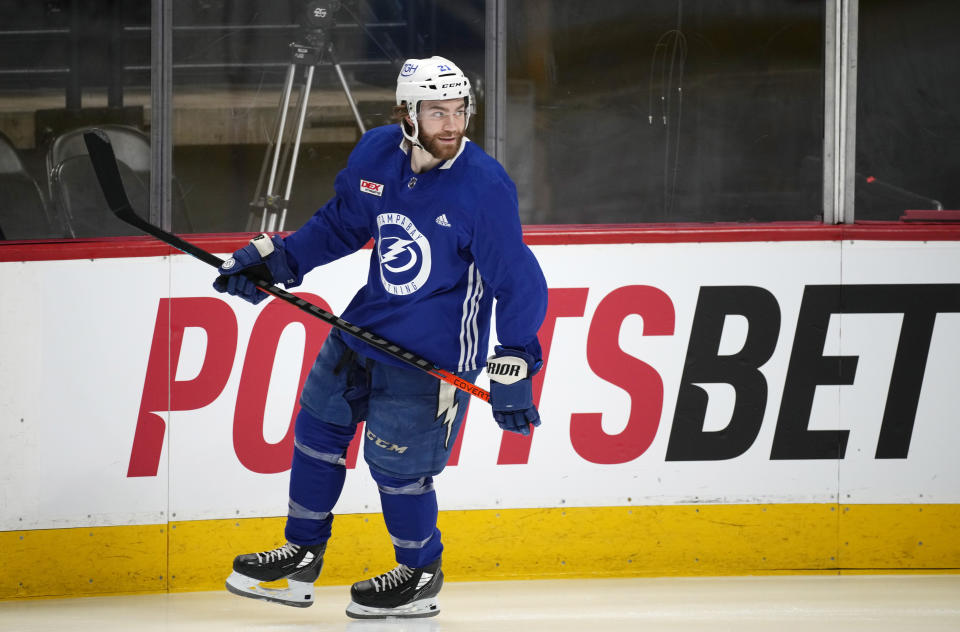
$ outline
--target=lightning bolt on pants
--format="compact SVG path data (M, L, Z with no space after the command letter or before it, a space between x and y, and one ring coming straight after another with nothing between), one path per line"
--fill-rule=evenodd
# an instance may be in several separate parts
M440 532L436 525L438 514L438 505L432 477L423 477L416 479L399 478L386 475L371 469L371 473L378 486L384 519L394 547L397 562L414 568L426 566L440 557L443 549Z

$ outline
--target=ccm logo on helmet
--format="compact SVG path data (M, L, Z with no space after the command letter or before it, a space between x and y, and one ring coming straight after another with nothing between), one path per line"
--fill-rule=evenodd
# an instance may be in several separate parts
M456 82L458 83L444 84L441 87L441 89L460 87L464 85L463 82Z

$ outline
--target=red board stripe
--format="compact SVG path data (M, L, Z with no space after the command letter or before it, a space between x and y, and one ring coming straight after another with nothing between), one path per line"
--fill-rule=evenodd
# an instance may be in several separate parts
M826 225L814 222L735 224L549 225L527 226L524 230L525 241L531 245L663 243L826 241L855 240L884 241L960 241L960 225L953 223L860 222L852 225ZM170 255L179 252L149 236L135 236L91 239L0 242L0 262L141 257ZM183 235L185 239L212 253L229 253L245 245L254 234L241 233Z

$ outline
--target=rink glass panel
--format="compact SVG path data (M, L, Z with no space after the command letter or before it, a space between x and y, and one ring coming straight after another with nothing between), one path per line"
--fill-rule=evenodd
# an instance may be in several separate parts
M602 223L820 220L823 140L824 3L786 0L759 3L740 0L678 2L659 0L640 3L624 0L597 3L547 0L509 4L507 60L510 91L507 163L518 180L525 223Z
M385 123L393 100L393 83L401 59L441 54L456 60L476 84L478 108L467 135L502 161L518 185L524 224L627 224L693 222L823 221L825 77L834 60L824 54L829 8L850 4L810 1L575 2L571 0L474 0L446 3L429 0L357 0L341 3L321 37L325 54L317 64L284 229L295 229L332 195L332 182L360 134L326 46L332 44L366 128ZM63 159L51 155L54 140L74 128L91 125L129 126L141 137L126 180L139 213L182 234L257 231L257 182L277 118L292 42L303 42L307 3L302 0L215 2L167 0L141 4L112 1L28 3L0 0L0 131L8 140L0 166L0 227L6 240L122 236L133 232L106 214L83 220L83 207L97 208L96 192L74 183L88 179L76 160L63 176L52 172ZM958 208L960 194L950 168L958 159L955 75L960 46L947 30L960 8L927 0L909 4L864 0L857 2L857 39L855 219L899 220L906 209ZM485 123L496 113L505 121L502 144L491 148ZM505 57L505 75L488 76L491 55ZM285 197L288 179L281 170L273 193ZM502 33L490 21L493 8L503 13ZM506 90L505 100L487 98L497 90ZM287 129L297 126L294 110Z
M151 94L150 3L110 2L103 0L87 2L22 2L4 0L0 2L0 240L83 238L134 234L102 209L99 199L93 198L86 182L91 174L82 153L83 145L65 137L73 130L87 126L118 125L127 141L122 152L124 177L136 205L149 210Z
M482 1L459 2L454 6L433 2L347 2L332 10L333 3L313 3L328 10L325 17L314 21L305 2L267 3L262 0L201 5L180 1L174 6L173 169L181 182L196 232L227 232L280 228L279 217L289 190L284 230L295 230L333 195L333 181L362 133L349 102L353 98L365 130L388 123L395 100L395 78L404 59L442 54L457 63L477 88L483 110L485 11ZM291 97L282 100L295 43L313 48L317 57L296 63ZM274 172L274 152L270 146L281 113L287 108L285 141ZM309 66L314 69L304 122L299 125L299 108ZM293 182L289 182L289 166L296 132L302 133ZM483 116L474 116L467 136L483 142ZM277 220L261 222L263 206L277 209ZM347 83L346 89L337 74L337 62Z
M960 179L956 178L956 165L960 164L960 108L960 84L956 80L960 58L960 43L955 35L955 25L960 23L960 8L957 4L922 0L909 5L881 0L863 0L859 6L860 21L858 67L855 217L859 220L897 220L908 210L960 209Z

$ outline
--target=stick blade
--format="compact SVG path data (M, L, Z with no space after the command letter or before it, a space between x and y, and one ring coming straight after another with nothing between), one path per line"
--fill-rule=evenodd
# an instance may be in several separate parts
M105 198L112 212L124 219L124 215L135 215L124 187L116 157L110 140L105 131L96 128L84 132L83 136L93 168Z

